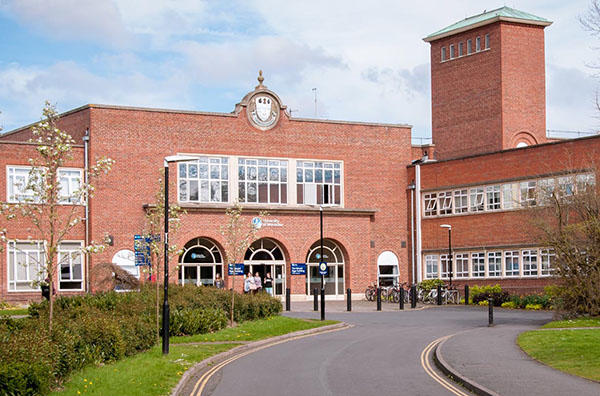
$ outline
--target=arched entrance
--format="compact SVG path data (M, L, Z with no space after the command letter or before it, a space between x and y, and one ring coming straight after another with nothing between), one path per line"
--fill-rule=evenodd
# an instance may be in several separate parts
M307 258L306 294L313 294L314 287L320 290L321 284L321 277L318 266L321 261L325 261L328 266L328 274L324 276L324 286L326 295L343 296L345 292L344 283L344 256L339 246L331 240L325 239L323 242L323 256L321 259L320 246L320 241L315 242L311 247L308 253Z
M275 296L283 296L285 292L286 284L285 258L281 247L273 240L266 238L262 238L252 243L245 253L244 262L245 268L244 273L252 272L252 274L258 272L263 282L267 273L270 273L273 279L273 291Z
M399 275L399 262L397 256L393 252L389 251L383 251L379 256L377 260L378 270L378 286L386 287L395 285L398 283Z
M183 254L180 255L179 260L180 265L178 277L180 284L191 284L209 286L214 285L216 274L223 276L223 266L222 255L218 247L211 241L205 238L196 238L185 244Z

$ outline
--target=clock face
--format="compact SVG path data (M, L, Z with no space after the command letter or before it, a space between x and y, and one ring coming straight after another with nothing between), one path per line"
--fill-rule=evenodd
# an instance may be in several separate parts
M247 110L249 119L252 124L259 129L267 130L275 126L279 118L280 112L279 106L277 100L269 94L265 93L259 93L252 97L249 102Z

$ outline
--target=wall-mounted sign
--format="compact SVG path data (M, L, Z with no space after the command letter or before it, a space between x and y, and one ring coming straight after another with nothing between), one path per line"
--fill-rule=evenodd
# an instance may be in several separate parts
M244 275L244 264L242 263L236 263L235 266L235 275ZM233 264L229 264L228 267L228 275L233 275Z
M307 267L305 263L291 263L291 275L306 275L306 269Z
M263 227L281 227L284 225L277 219L262 219L258 217L254 217L251 222L256 229L259 229Z

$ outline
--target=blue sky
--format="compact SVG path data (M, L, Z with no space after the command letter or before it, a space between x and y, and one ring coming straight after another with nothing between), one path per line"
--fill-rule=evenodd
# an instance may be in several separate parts
M426 35L465 17L506 5L552 20L553 24L546 29L547 129L592 131L600 129L595 97L599 82L592 67L600 57L600 42L583 30L577 18L586 12L590 1L531 0L506 2L462 0L415 2L393 1L306 1L285 2L270 0L243 1L139 0L108 1L72 0L0 0L0 125L7 131L38 120L45 100L51 100L61 112L89 103L171 108L175 109L230 112L243 96L255 86L258 69L263 69L267 86L278 94L296 116L315 117L313 88L317 88L317 118L414 124L413 137L431 135L429 64L429 45L421 40Z

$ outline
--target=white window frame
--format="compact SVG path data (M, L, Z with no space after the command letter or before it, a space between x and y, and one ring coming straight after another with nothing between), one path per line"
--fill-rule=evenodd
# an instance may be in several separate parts
M437 216L438 215L437 204L437 193L427 193L429 194L424 194L424 199L423 197L424 203L423 208L424 212L424 216L427 217Z
M230 166L232 157L211 155L198 155L197 160L179 162L177 168L177 194L178 202L183 203L228 203L231 199L231 184L230 180L231 170ZM191 191L190 186L192 182L196 182L198 186L198 199L191 199ZM219 195L218 199L214 199L211 195L212 187L213 183L219 183ZM200 177L200 165L207 165L207 178ZM189 177L190 171L192 165L196 165L196 177ZM212 177L212 168L218 166L219 170L219 177ZM223 183L227 183L227 199L223 200ZM224 166L227 172L227 177L223 177L223 170ZM207 195L205 200L202 196L205 190ZM182 189L184 181L186 184L185 191ZM185 168L184 176L182 176L182 168ZM182 198L182 192L186 195ZM202 183L206 183L204 188Z
M481 40L480 36L477 36L476 39L476 45L475 52L480 52L481 50Z
M82 251L84 242L79 240L66 240L61 242L58 247L58 264L57 268L58 288L59 291L83 291L85 287L85 276L84 272L86 256ZM81 275L80 279L73 278L73 268L74 252L78 253L80 257ZM81 287L77 289L69 288L61 288L61 282L81 282ZM65 263L65 258L69 267L69 279L62 279L62 267ZM79 244L78 248L74 249L65 249L64 244ZM66 257L61 258L61 255L66 255Z
M503 256L501 251L488 251L486 255L487 264L486 267L486 277L491 278L498 278L502 277L504 264L503 263Z
M464 42L460 41L458 45L458 57L460 57L464 56Z
M9 293L40 292L39 284L36 288L31 285L35 282L42 282L45 278L45 272L44 268L46 247L44 241L36 240L32 241L24 240L13 240L7 242L7 265L6 269L7 277L7 289ZM26 259L26 273L27 279L17 280L17 265L21 265L17 261L17 252L25 253ZM35 245L36 249L16 249L17 244ZM24 289L17 289L17 283L25 284L29 284L29 287ZM34 263L30 263L31 258L30 253L37 253L37 259L33 259ZM31 274L31 267L33 264L36 268L37 274ZM15 277L12 280L10 274L11 270L11 266ZM13 261L11 264L11 254Z
M469 253L454 253L453 256L453 271L456 278L469 278Z
M440 267L439 260L439 255L425 255L425 279L437 279L439 276L439 271Z
M16 191L15 180L16 176L24 178L24 187L29 183L30 172L33 168L32 166L18 165L6 165L6 172L7 175L6 184L7 203L38 203L40 198L35 196L34 192L29 192L24 191L20 192ZM68 167L59 167L57 176L60 189L59 194L58 203L62 205L80 205L84 203L83 195L76 201L71 201L70 197L75 190L72 182L76 179L80 189L83 179L83 169ZM62 179L67 177L69 190L68 194L64 194L62 190ZM65 173L74 173L77 172L77 175L65 175ZM21 174L17 175L18 170Z
M454 44L450 44L449 47L449 57L450 59L454 59L455 57Z
M60 168L58 172L58 176L61 189L59 194L60 204L70 204L79 205L84 203L84 199L83 194L78 193L79 195L78 199L74 201L73 199L73 195L75 191L80 191L83 181L83 169L75 168ZM63 190L62 179L65 178L68 180L68 186L69 190L66 195ZM73 174L77 171L77 175ZM76 185L73 184L75 181Z
M530 180L524 181L519 183L520 191L520 198L521 196L520 205L523 207L531 207L537 205L537 180Z
M487 34L485 36L484 42L485 48L486 50L490 48L490 36L491 35Z
M468 39L467 42L467 55L470 55L472 52L472 39Z
M318 205L323 204L342 207L344 203L344 169L342 161L305 159L298 159L296 162L296 175L294 175L297 195L299 194L298 189L302 189L302 202L298 201L296 195L297 205ZM316 174L318 170L322 170L322 175L321 182L317 182ZM327 182L327 172L331 172L331 182ZM318 194L319 186L321 186L321 202L320 204ZM326 194L326 190L329 198L328 202L325 202ZM336 171L340 180L336 183ZM335 191L339 186L339 198ZM309 175L311 175L311 181L307 181Z
M554 251L551 249L540 249L540 276L552 276L555 269L553 265L553 261L554 261L556 256Z
M438 209L439 215L451 215L453 211L453 202L452 191L447 191L443 192L438 192Z
M516 250L512 250L508 251L504 251L504 277L521 277L521 262L520 251Z
M446 48L444 45L441 49L441 61L443 62L447 60L446 53Z
M440 278L443 279L448 279L450 274L449 267L450 260L448 258L452 257L447 254L442 254L438 257L440 257L440 266L439 264L440 272ZM452 272L454 278L454 272L455 266L453 265Z
M469 189L469 211L474 213L481 212L485 211L485 191L483 187L475 187Z
M485 201L487 211L495 211L501 209L501 194L500 185L492 185L490 186L486 186L485 190L486 192L486 203Z
M287 205L289 202L289 188L290 184L289 177L289 165L290 161L288 159L268 158L238 157L236 166L238 191L238 198L240 203L248 204L269 205ZM256 201L249 201L248 186L254 183L256 190ZM267 202L260 202L260 187L266 183L267 188ZM278 197L277 201L274 200L271 193L271 187L277 185ZM256 170L255 179L253 180L248 178L250 168ZM261 169L266 168L266 180L260 180ZM244 179L240 179L240 170L243 166L244 172ZM276 171L277 180L274 179L272 171ZM282 202L283 193L285 193L285 202ZM244 197L241 196L243 191Z
M486 259L485 261L486 256L485 252L471 252L471 277L476 278L482 278L486 277Z
M538 257L538 249L526 249L522 251L522 257L523 277L537 277L539 272Z
M461 189L459 190L454 190L453 194L454 198L454 213L457 214L468 213L469 209L468 196L468 189Z

